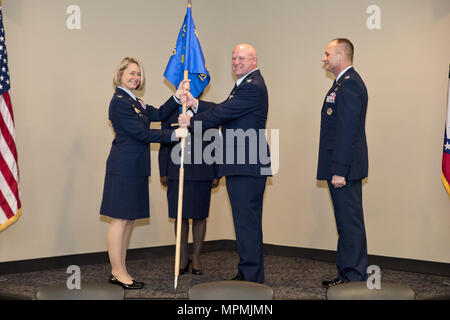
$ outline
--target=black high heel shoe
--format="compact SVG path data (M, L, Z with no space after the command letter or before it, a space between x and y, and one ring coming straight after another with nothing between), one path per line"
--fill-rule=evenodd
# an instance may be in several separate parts
M130 284L127 284L123 283L117 279L112 273L109 279L109 283L115 284L120 286L125 289L130 290L142 289L144 285L144 283L137 282L133 280L134 281Z
M201 269L198 269L194 268L194 263L192 263L192 274L195 275L202 275L203 273L201 267L199 268Z
M192 259L189 259L187 264L185 268L180 269L179 274L181 275L185 273L189 272L189 268L192 261L190 260Z
M145 282L143 282L137 281L133 279L133 281L132 279L133 283L144 286L145 284Z
M196 269L195 270L192 266L192 274L195 275L201 275L203 274L202 270Z

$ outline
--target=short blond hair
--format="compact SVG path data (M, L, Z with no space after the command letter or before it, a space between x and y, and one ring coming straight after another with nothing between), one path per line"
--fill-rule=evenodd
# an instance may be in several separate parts
M141 75L141 80L139 84L136 89L137 90L141 90L145 85L145 78L143 66L141 62L138 59L130 57L125 57L116 69L113 80L114 85L116 86L120 86L121 84L121 80L124 71L128 66L131 63L138 65Z

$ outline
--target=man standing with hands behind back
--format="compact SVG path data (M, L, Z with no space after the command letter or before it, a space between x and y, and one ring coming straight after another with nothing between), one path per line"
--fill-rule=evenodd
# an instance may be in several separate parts
M366 237L363 214L362 199L362 181L368 174L368 156L365 129L365 123L368 100L367 90L362 79L352 66L354 48L352 43L346 39L339 38L331 41L328 45L322 60L325 69L335 75L336 79L326 96L321 113L321 124L317 180L327 180L333 204L338 234L337 256L336 263L338 270L337 279L322 282L324 288L351 281L363 281L367 279L367 267L368 263Z
M271 175L270 164L270 157L264 160L259 158L262 152L268 155L268 146L265 135L259 134L261 130L265 130L268 110L268 92L263 78L257 66L257 56L256 51L250 44L240 44L234 47L232 55L232 68L237 80L236 84L227 99L223 102L218 104L195 99L189 94L183 98L187 98L187 105L192 107L197 114L192 117L180 115L179 122L181 126L185 125L192 126L194 121L201 120L204 130L222 125L224 163L218 165L218 177L226 176L226 186L231 205L236 236L239 259L237 274L232 280L242 280L264 283L263 243L262 224L263 198L266 185L267 176ZM250 139L246 136L254 136L256 140Z

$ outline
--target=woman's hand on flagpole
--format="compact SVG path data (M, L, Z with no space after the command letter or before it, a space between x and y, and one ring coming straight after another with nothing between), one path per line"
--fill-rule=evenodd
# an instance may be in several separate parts
M177 128L175 131L176 137L179 138L186 138L189 134L189 132L187 128L185 127L187 126L182 126L184 127Z
M180 127L184 127L185 128L190 126L190 122L191 116L184 114L186 115L180 114L178 118L178 123Z

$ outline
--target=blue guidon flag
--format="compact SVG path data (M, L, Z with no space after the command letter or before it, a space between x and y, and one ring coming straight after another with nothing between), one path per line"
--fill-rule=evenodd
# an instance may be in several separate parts
M206 66L205 61L192 17L191 12L191 6L188 5L184 21L178 35L176 46L173 51L163 76L177 88L180 83L184 78L184 72L186 69L189 73L190 85L190 93L196 98L199 96L210 82L210 76Z
M447 103L447 115L445 131L444 138L443 156L442 163L442 181L450 197L450 66L449 68L449 83Z

